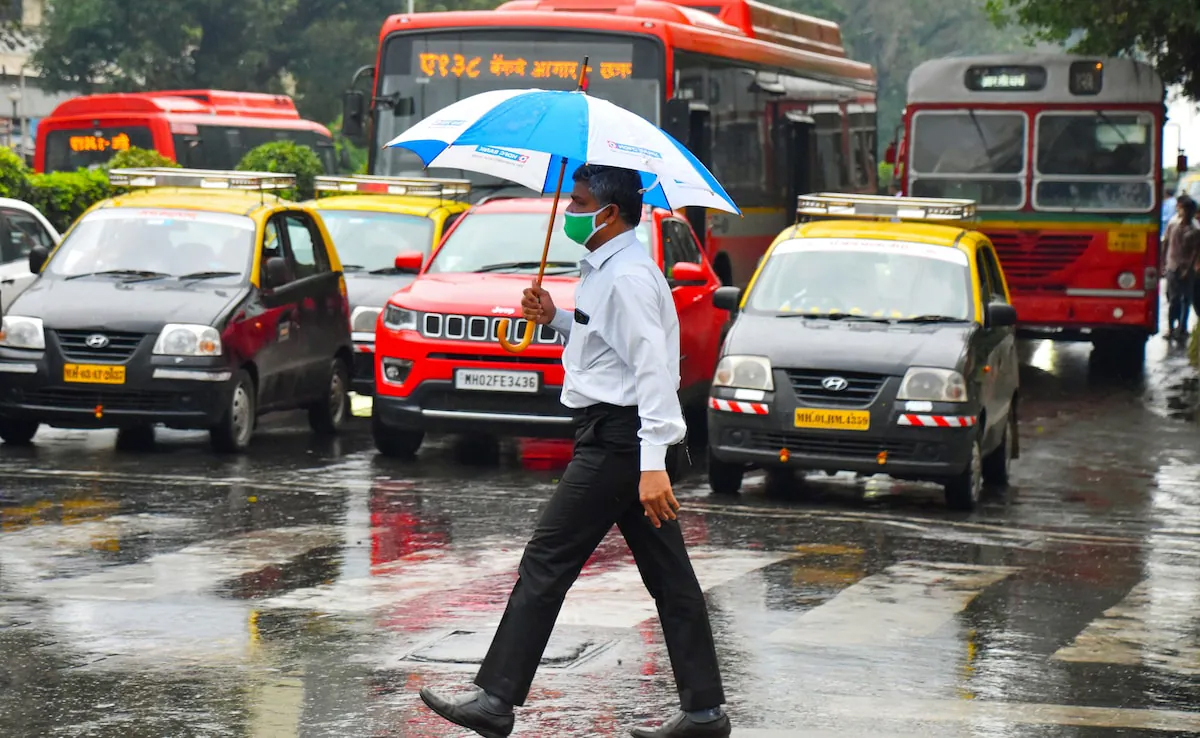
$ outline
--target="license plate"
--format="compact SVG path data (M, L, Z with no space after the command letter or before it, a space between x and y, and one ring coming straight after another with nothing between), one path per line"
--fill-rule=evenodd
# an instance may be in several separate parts
M852 411L798 408L795 412L794 424L796 428L865 431L869 429L870 421L870 411Z
M1108 250L1111 252L1134 253L1144 253L1146 250L1146 233L1135 231L1111 231L1108 235Z
M504 392L515 393L537 393L539 386L539 372L529 372L493 370L464 370L460 369L455 372L455 388L459 390Z
M126 367L119 365L72 364L65 364L63 378L65 382L118 385L125 383L126 373Z

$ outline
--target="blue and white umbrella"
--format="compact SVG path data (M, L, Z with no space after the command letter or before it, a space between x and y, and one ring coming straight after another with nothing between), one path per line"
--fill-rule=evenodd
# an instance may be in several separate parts
M494 90L465 98L428 117L387 143L386 147L400 147L413 151L427 167L444 167L479 172L516 182L541 193L556 193L561 186L561 174L585 163L626 168L642 173L645 203L670 209L695 205L740 214L742 213L708 169L677 140L647 120L616 105L580 91L526 90Z

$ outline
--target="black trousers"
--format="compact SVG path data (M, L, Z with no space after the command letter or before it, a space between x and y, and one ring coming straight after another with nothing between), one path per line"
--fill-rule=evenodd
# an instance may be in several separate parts
M614 524L618 525L633 555L646 588L656 602L683 710L707 709L723 704L725 699L703 592L694 574L677 521L669 521L656 529L644 514L639 498L640 462L639 419L636 408L596 405L577 414L574 454L556 490L544 510L519 565L519 576L491 646L474 683L513 705L523 705L565 597L587 560Z

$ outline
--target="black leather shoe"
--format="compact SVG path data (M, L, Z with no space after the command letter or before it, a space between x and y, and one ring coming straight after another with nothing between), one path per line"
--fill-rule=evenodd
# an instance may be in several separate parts
M631 730L631 735L635 738L728 738L731 734L731 726L727 715L722 714L718 719L708 722L701 723L693 721L686 713L681 711L670 720L657 728L635 728Z
M512 732L514 725L514 714L499 715L486 710L478 699L478 693L467 693L455 698L447 698L440 696L429 687L420 689L420 698L433 711L450 722L472 730L486 738L507 738Z

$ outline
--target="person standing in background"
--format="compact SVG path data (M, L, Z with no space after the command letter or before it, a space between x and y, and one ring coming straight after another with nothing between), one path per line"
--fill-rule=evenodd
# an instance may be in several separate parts
M1184 340L1188 333L1188 327L1194 294L1196 252L1191 234L1195 229L1194 219L1197 207L1196 203L1184 193L1177 198L1177 217L1168 222L1163 240L1166 246L1162 272L1165 278L1168 303L1168 339Z

